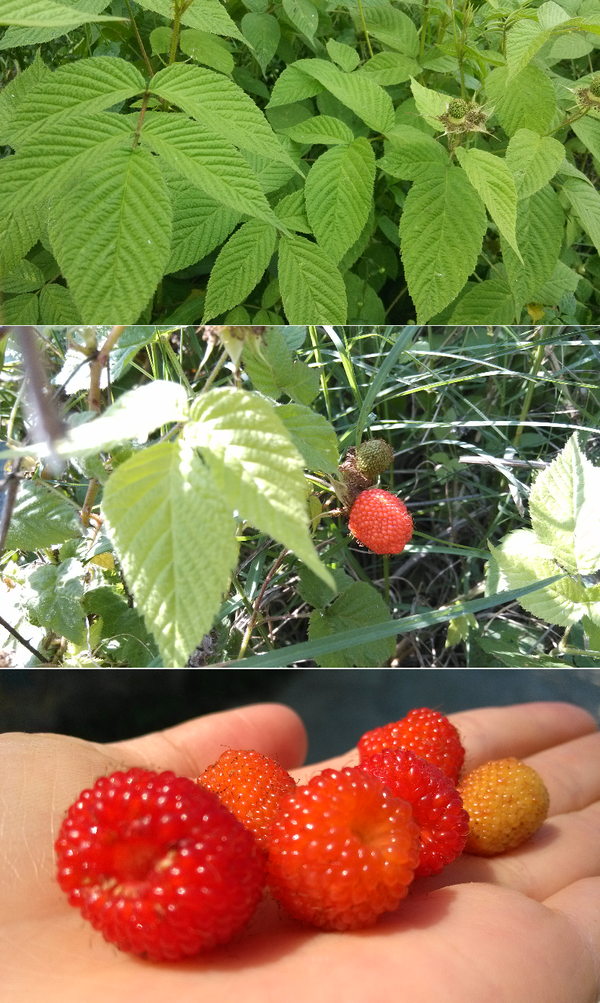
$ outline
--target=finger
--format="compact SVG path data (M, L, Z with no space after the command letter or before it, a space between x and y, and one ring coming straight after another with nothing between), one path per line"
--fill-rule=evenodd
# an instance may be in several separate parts
M550 795L550 815L576 811L600 799L600 733L596 732L562 744L527 758L527 763L540 774Z
M130 765L137 765L152 769L169 769L181 775L196 777L209 765L216 761L226 749L250 749L272 757L286 769L298 767L304 762L307 746L306 732L300 717L290 708L282 704L266 703L245 706L196 718L179 725L141 737L104 746L107 753L124 757Z

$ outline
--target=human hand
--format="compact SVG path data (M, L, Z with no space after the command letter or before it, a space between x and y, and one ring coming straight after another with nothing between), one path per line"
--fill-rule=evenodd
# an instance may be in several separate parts
M121 952L106 942L69 904L54 879L53 843L67 806L99 776L133 764L195 777L227 747L252 748L276 758L302 782L323 767L356 764L356 750L322 764L300 768L306 749L303 725L292 711L279 705L255 705L194 720L164 732L105 747L58 735L2 735L0 743L0 1003L131 1003L162 1003L171 998L181 1003L324 1003L386 1003L400 999L422 1003L596 1003L600 994L600 736L587 712L567 704L539 703L502 708L489 708L451 715L467 750L466 768L513 754L537 768L550 792L550 818L528 844L492 860L465 855L435 877L416 880L396 913L383 915L372 929L328 934L294 922L267 896L241 937L210 953L176 964L154 964Z

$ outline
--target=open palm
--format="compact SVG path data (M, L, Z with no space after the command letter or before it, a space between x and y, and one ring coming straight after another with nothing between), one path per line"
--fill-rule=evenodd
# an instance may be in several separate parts
M105 747L58 735L2 735L0 743L0 1003L171 1003L361 1003L493 1003L596 1003L600 995L600 736L592 719L584 710L562 703L537 703L503 708L488 708L452 715L467 750L467 768L512 754L525 759L539 771L550 793L550 817L535 837L521 848L491 860L465 855L434 878L417 880L396 913L383 915L372 929L348 933L324 933L291 921L268 896L243 934L228 945L203 956L174 964L153 964L117 951L70 907L54 880L53 842L67 806L100 775L131 764L196 776L227 747L252 748L275 757L301 781L324 766L354 765L356 750L326 763L301 768L307 744L302 723L290 709L274 704L255 705L197 719L161 733Z

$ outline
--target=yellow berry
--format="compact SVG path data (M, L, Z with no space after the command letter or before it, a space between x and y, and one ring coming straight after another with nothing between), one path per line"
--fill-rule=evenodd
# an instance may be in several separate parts
M549 795L543 782L535 770L513 757L485 763L467 775L458 788L470 820L469 833L464 851L483 856L493 856L518 846L530 837L542 824L548 815Z

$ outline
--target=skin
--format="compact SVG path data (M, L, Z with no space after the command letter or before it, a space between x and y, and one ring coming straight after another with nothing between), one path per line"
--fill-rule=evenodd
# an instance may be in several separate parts
M395 914L385 914L372 929L349 933L324 933L289 920L268 896L240 938L203 957L175 964L153 964L123 953L104 941L66 900L53 878L53 844L66 808L99 776L134 764L196 776L227 747L252 748L275 757L302 782L324 765L340 767L357 763L356 749L327 763L301 768L307 746L303 724L291 709L275 704L255 705L191 721L166 731L105 747L65 736L5 734L0 742L0 1000L33 1003L165 1003L281 1003L393 1003L402 999L417 1003L596 1003L600 996L600 738L593 718L581 709L564 703L538 703L470 711L452 716L467 750L467 769L489 760L515 754L538 770L550 792L550 818L526 845L491 860L465 855L438 876L417 881Z

